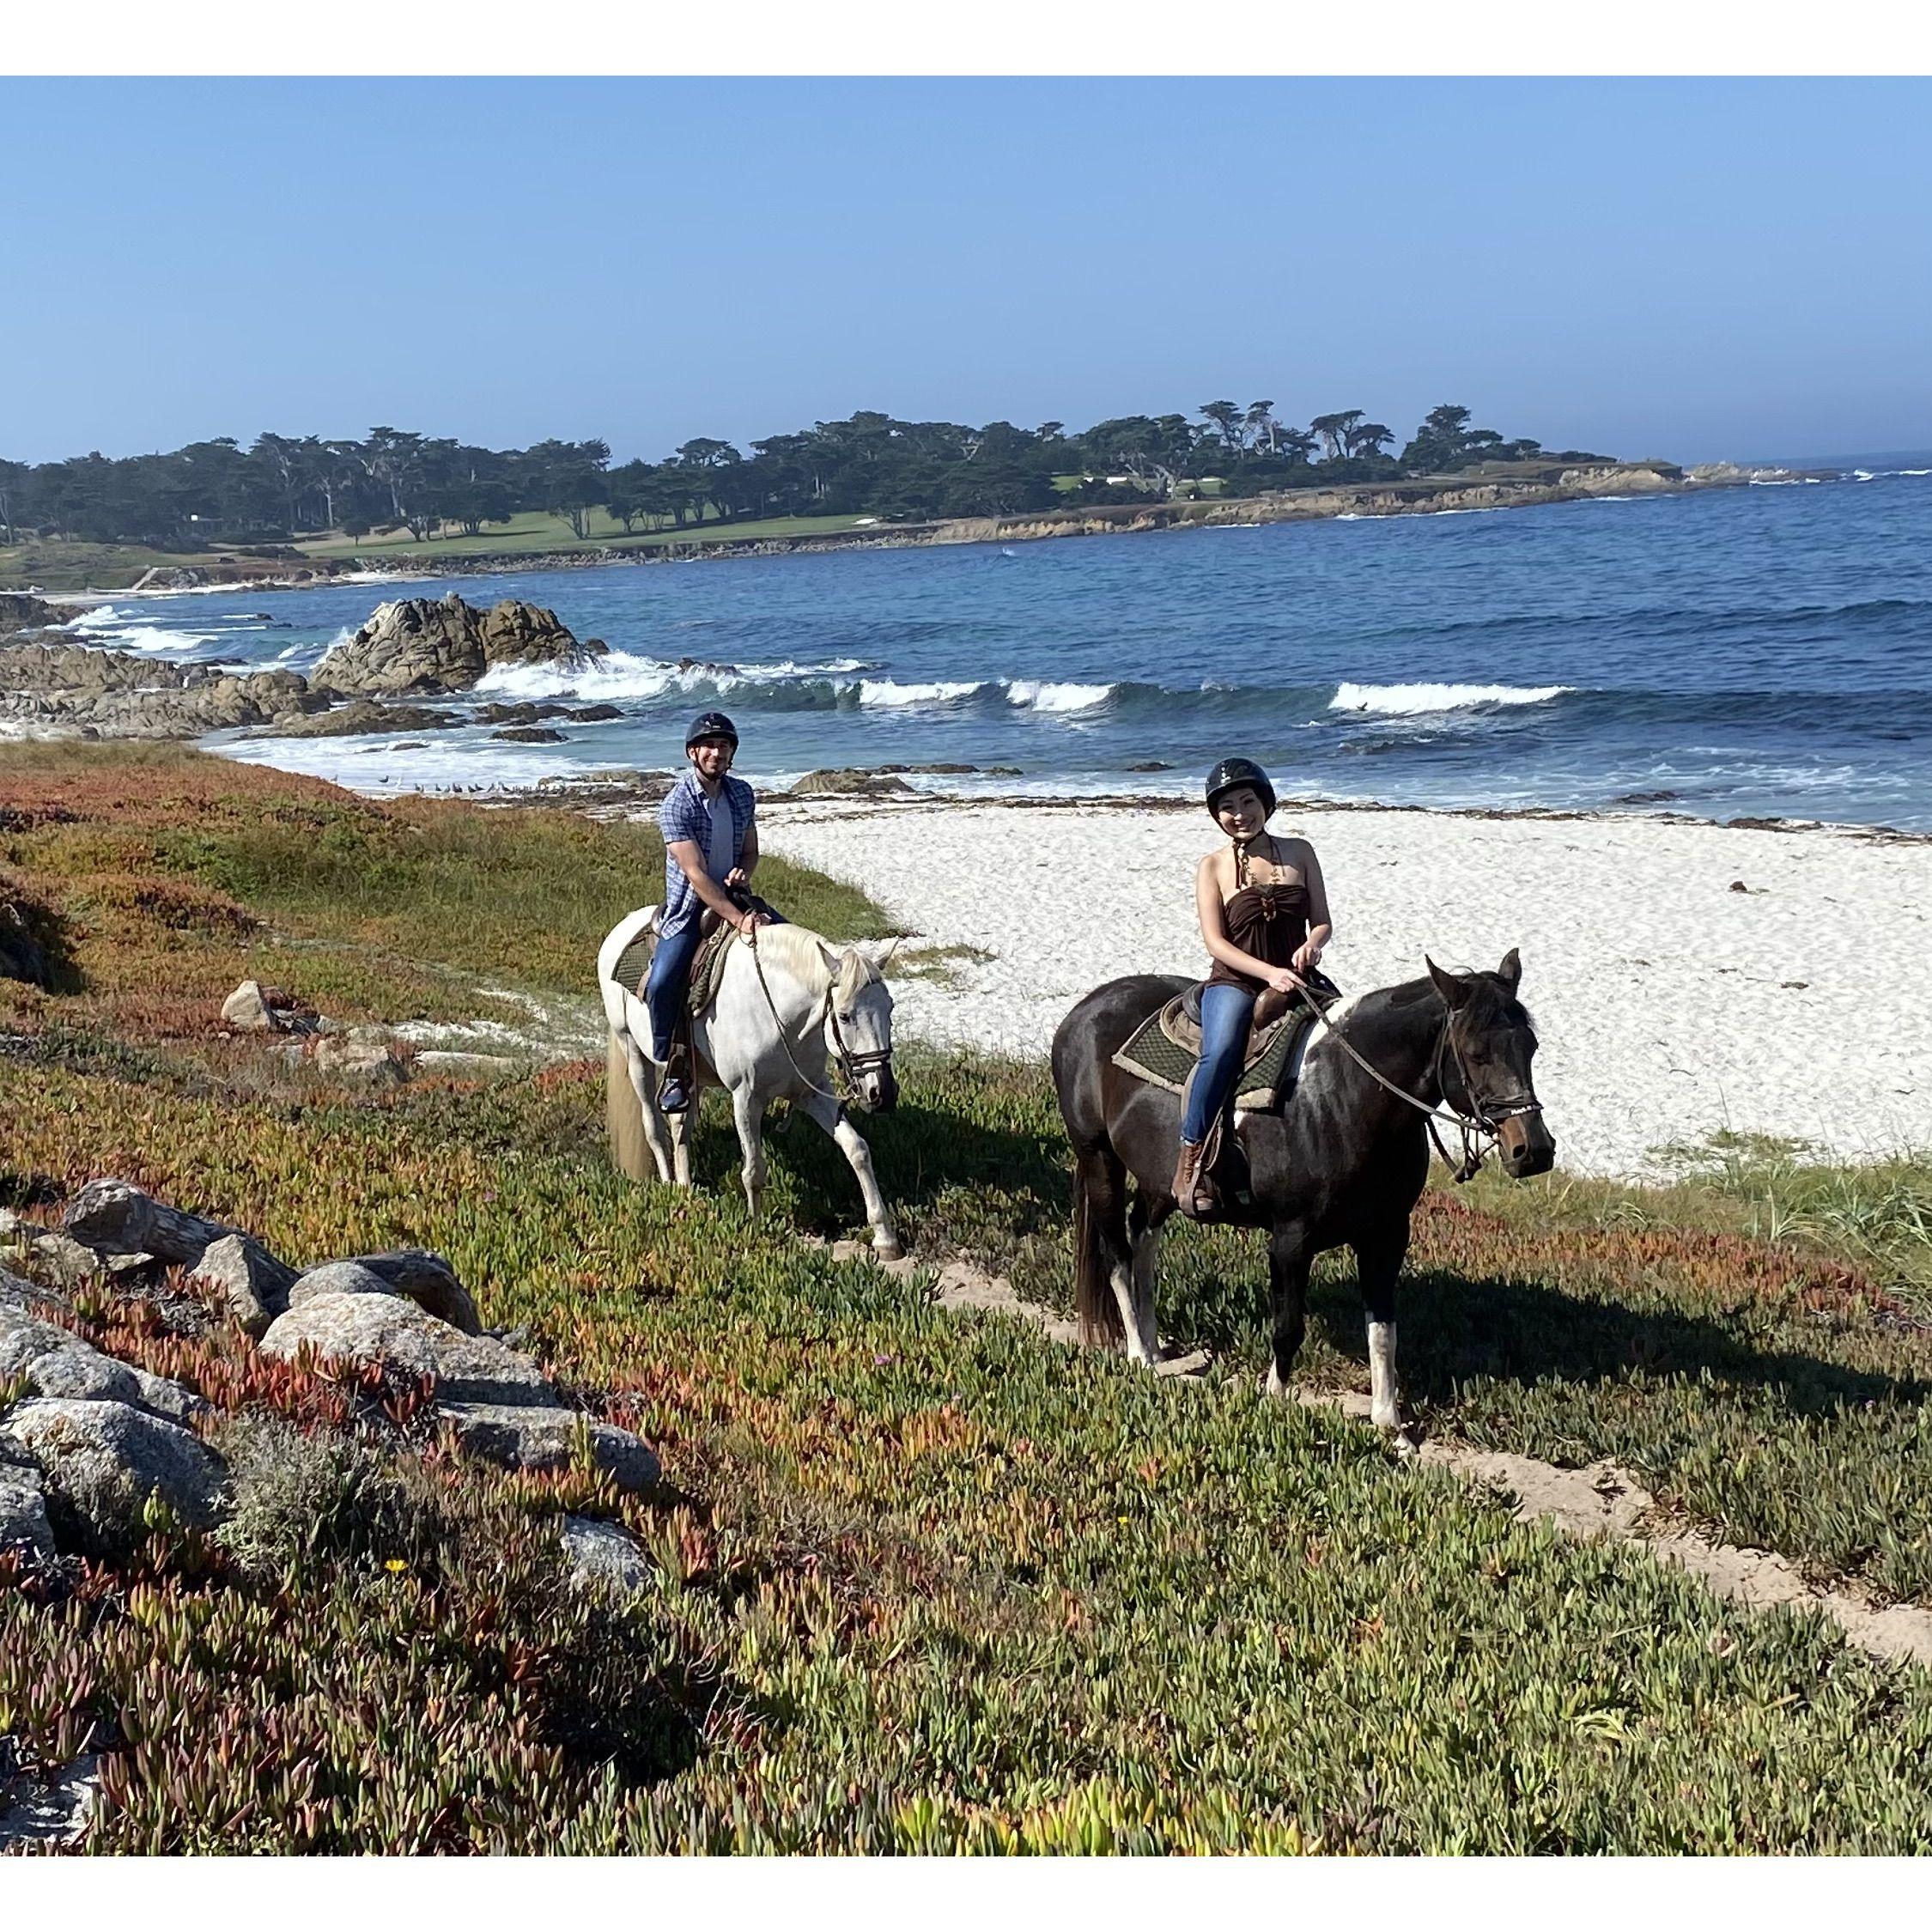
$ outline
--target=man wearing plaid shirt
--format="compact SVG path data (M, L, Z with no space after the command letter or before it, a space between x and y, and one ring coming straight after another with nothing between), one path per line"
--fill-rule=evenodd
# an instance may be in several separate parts
M659 817L666 854L666 892L644 995L652 1024L653 1059L667 1066L659 1103L664 1112L681 1112L689 1107L689 1069L669 1064L706 908L742 933L769 920L768 909L742 906L733 896L744 896L758 859L754 793L749 783L728 775L739 740L731 720L720 712L707 712L692 722L686 738L688 768L661 804Z

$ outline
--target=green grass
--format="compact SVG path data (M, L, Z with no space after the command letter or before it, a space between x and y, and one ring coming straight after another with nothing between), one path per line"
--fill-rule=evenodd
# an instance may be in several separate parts
M264 1374L232 1338L179 1342L103 1301L90 1318L224 1403L279 1408L314 1441L272 1495L253 1488L241 1535L212 1545L162 1522L137 1554L52 1588L0 1577L0 1725L35 1760L107 1750L95 1850L1910 1851L1932 1846L1932 1677L1868 1659L1807 1615L1747 1616L1629 1546L1576 1546L1441 1473L1396 1464L1370 1429L1255 1398L1258 1239L1187 1228L1170 1242L1163 1324L1225 1352L1203 1385L1159 1384L1115 1357L1066 1352L1013 1320L943 1315L928 1291L800 1238L855 1227L857 1194L836 1151L803 1121L774 1138L769 1217L750 1224L734 1186L736 1141L714 1104L696 1139L700 1193L631 1188L604 1159L601 1065L585 1062L489 1086L429 1079L371 1098L314 1083L291 1096L205 1046L207 993L265 947L354 972L374 1011L470 977L553 992L635 891L632 832L453 805L381 805L179 752L0 752L0 891L29 890L62 920L77 991L0 993L7 1099L0 1112L0 1200L38 1214L91 1174L118 1172L186 1206L252 1227L294 1261L416 1242L450 1254L490 1322L522 1324L554 1372L659 1449L666 1489L624 1499L598 1477L494 1478L301 1373ZM1402 1368L1433 1431L1575 1462L1617 1453L1694 1516L1883 1592L1932 1595L1932 1341L1902 1302L1911 1216L1825 1212L1864 1181L1781 1168L1775 1199L1820 1202L1805 1230L1750 1228L1760 1180L1753 1163L1668 1196L1552 1181L1426 1201L1401 1315ZM908 1051L899 1111L864 1123L895 1210L921 1254L975 1250L1044 1301L1066 1296L1067 1157L1039 1067ZM653 1583L630 1610L599 1609L561 1589L553 1546L560 1507L621 1518L653 1555ZM1302 1379L1362 1383L1360 1311L1345 1266L1323 1267ZM866 926L862 904L799 873L776 896L827 925ZM283 1491L338 1498L356 1492L303 1542ZM1925 1171L1902 1163L1883 1185L1910 1199Z
M38 540L10 547L0 546L0 589L36 587L50 592L125 589L153 566L209 568L216 564L215 552L175 553L157 551L137 545Z
M676 544L723 543L835 533L853 528L863 519L850 514L720 522L624 532L623 525L599 510L591 513L587 538L580 541L563 518L540 512L522 512L502 525L489 525L476 538L443 533L418 544L405 529L368 534L356 539L335 535L304 541L299 548L314 557L361 557L400 564L416 558L442 562L500 554L567 552L588 549L646 550Z

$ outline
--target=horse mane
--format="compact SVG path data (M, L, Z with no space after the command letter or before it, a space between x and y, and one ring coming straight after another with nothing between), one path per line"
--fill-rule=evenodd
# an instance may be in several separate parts
M775 924L759 927L755 945L768 961L777 963L815 995L832 987L837 1003L848 1006L866 986L882 978L878 969L856 947L842 946L804 927L793 924ZM835 976L821 948L830 951L840 961L835 986Z
M1368 991L1348 1003L1343 1019L1394 1012L1429 1000L1442 1005L1442 994L1427 975L1416 979ZM1462 975L1475 981L1480 999L1485 993L1494 1006L1496 1018L1506 1027L1528 1027L1534 1037L1535 1024L1532 1013L1520 1000L1503 992L1494 972L1472 969Z

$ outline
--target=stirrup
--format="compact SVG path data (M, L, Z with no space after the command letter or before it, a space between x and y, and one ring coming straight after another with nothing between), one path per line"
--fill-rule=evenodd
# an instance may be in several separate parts
M1206 1142L1193 1147L1182 1141L1171 1187L1178 1211L1190 1218L1198 1220L1212 1212L1218 1202L1206 1184L1203 1157L1209 1145Z
M690 1097L686 1083L675 1074L667 1074L661 1084L658 1097L658 1105L660 1112L666 1114L679 1114L690 1110Z

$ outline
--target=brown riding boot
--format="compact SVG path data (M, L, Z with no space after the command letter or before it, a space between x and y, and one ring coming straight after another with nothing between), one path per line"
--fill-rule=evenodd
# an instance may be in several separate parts
M1183 1141L1179 1143L1177 1161L1171 1188L1178 1210L1193 1219L1212 1209L1213 1196L1206 1191L1201 1170L1202 1146Z

